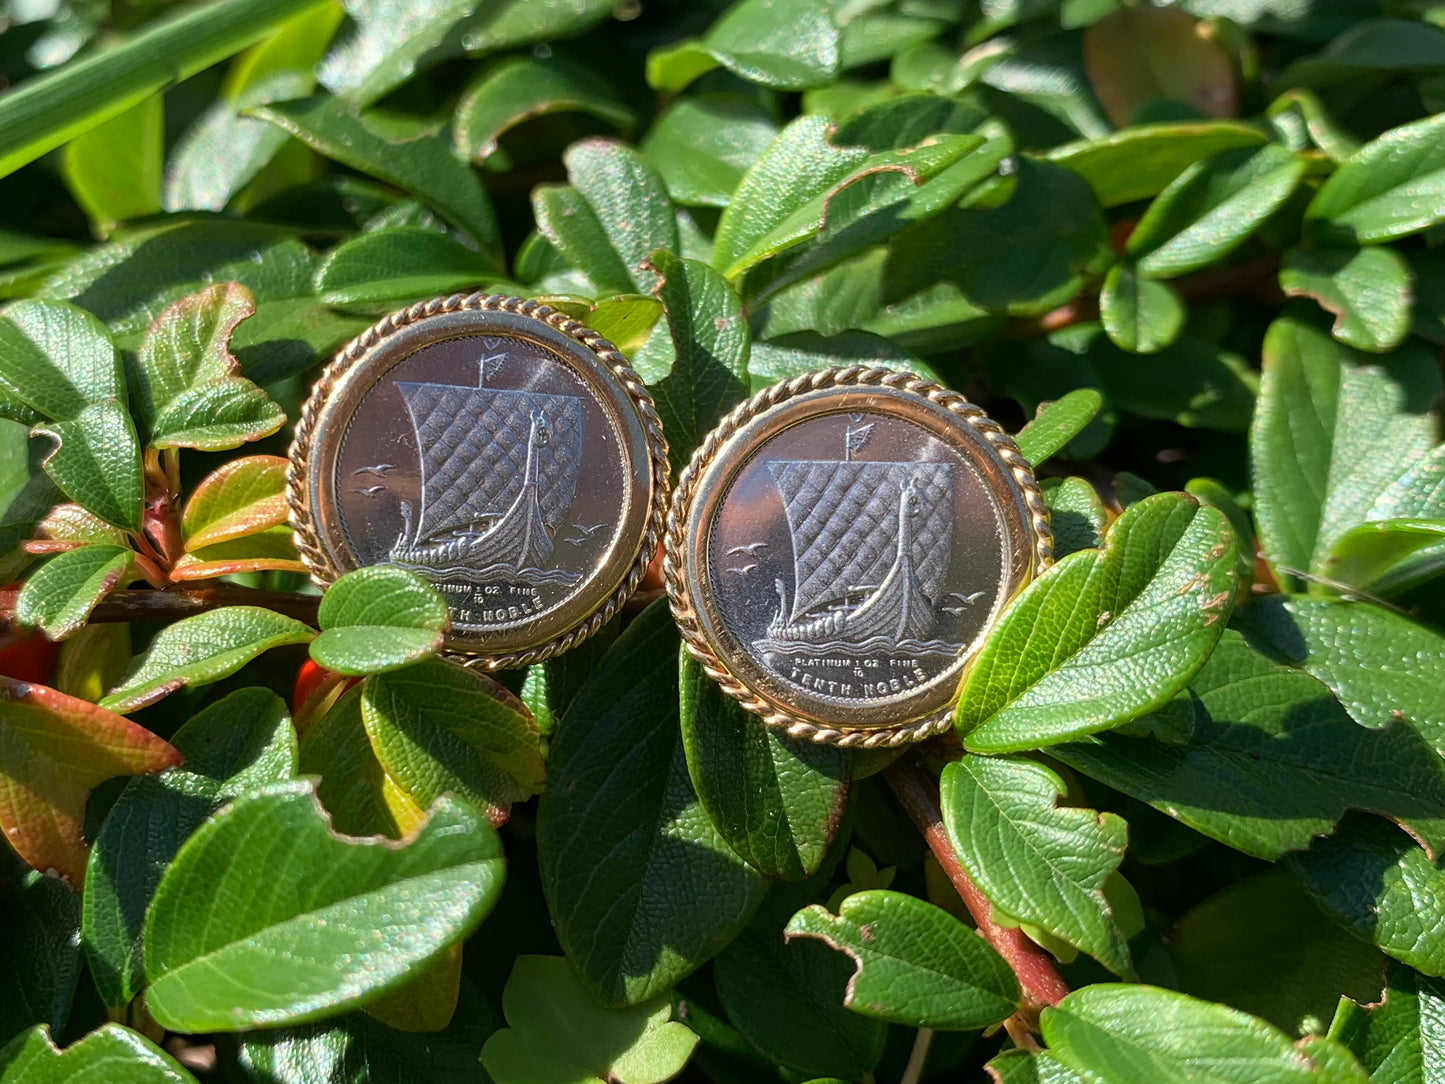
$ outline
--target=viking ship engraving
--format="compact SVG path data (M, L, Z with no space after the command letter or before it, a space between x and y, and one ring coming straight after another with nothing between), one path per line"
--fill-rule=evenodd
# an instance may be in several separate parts
M857 656L876 653L953 654L962 646L935 638L935 599L947 568L953 525L952 464L935 462L853 461L859 430L848 430L843 460L776 460L766 464L783 502L794 555L794 578L791 600L784 582L775 581L779 607L757 649L784 652L805 649Z
M528 584L573 583L580 577L563 569L548 568L554 549L553 537L572 506L582 451L582 400L575 396L485 387L485 358L475 387L436 383L396 382L413 426L421 467L421 506L414 516L410 502L402 502L403 526L388 559L431 574L431 578L496 579Z

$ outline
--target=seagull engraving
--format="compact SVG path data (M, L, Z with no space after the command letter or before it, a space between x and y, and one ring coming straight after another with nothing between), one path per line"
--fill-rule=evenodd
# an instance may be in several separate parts
M373 497L388 489L384 484L376 484L366 487L354 488L353 492L359 494L365 495L369 497Z
M745 577L752 570L759 566L756 562L744 566L728 568L726 571L733 572Z
M755 542L745 545L735 546L727 551L727 555L746 554L753 557L759 550L769 548L769 545L765 542Z
M952 614L960 613L969 608L981 597L987 592L981 590L967 595L957 592L950 592L946 598L956 598L960 600L960 604L951 606L940 607L944 612Z
M389 471L395 469L395 465L388 463L381 463L374 465L361 467L352 472L354 477L369 473L379 476L383 476Z
M597 532L607 526L606 522L591 526L579 524L573 524L572 527L581 533L578 537L570 538L565 538L564 542L575 544L583 544Z

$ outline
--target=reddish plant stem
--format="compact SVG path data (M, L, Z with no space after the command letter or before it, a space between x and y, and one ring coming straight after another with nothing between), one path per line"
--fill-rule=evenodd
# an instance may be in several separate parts
M885 777L904 809L918 827L943 870L959 894L982 935L999 953L1017 975L1025 996L1025 1022L1031 1026L1041 1008L1056 1004L1069 993L1069 988L1059 974L1051 957L1018 929L999 926L991 919L991 906L963 866L948 839L944 828L936 788L911 757L904 756L884 770Z
M133 589L114 592L99 603L89 618L89 622L175 621L224 606L245 605L264 607L314 625L320 596L258 590L230 584L215 584L201 587L169 587L162 590ZM0 625L13 624L19 585L0 590Z

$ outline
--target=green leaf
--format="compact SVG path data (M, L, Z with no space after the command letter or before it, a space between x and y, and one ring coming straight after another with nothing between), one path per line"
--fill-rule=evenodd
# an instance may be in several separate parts
M572 145L562 156L572 185L591 208L613 251L628 275L619 292L645 291L655 286L655 278L645 270L649 256L657 249L679 249L676 219L662 179L640 154L620 143L595 137ZM553 239L566 254L564 232Z
M390 566L372 566L348 572L329 587L323 597L317 617L322 632L311 642L310 653L318 664L337 673L358 676L394 670L414 663L440 650L450 620L446 602L430 583L410 571Z
M252 382L238 375L238 364L229 347L235 326L255 313L255 303L246 287L234 283L213 286L173 303L157 319L142 342L135 370L134 399L151 448L194 448L209 451L227 450L274 433L285 423L286 413Z
M82 938L91 972L103 1001L112 1011L121 1012L144 986L141 937L143 917L164 871L191 833L224 802L252 789L291 778L297 770L296 740L284 702L268 690L254 687L238 690L204 709L176 732L172 744L186 758L183 767L131 780L104 820L89 858L83 906Z
M633 271L621 260L597 215L582 193L572 186L540 185L532 191L532 206L540 236L551 245L560 260L564 260L584 276L583 287L587 292L631 292L636 289Z
M361 687L347 690L333 706L301 735L299 774L320 776L317 793L337 832L352 836L381 835L400 839L424 813L386 772L377 757L362 720Z
M460 154L480 164L497 150L499 137L524 121L563 111L583 111L618 128L629 128L637 122L636 114L603 77L588 67L557 56L541 57L525 55L509 57L495 64L469 86L458 103L453 125L455 145Z
M689 1059L699 1038L683 1024L672 1020L672 1003L664 996L627 1009L607 1009L596 1004L580 986L563 957L518 956L503 994L503 1006L509 1026L491 1035L482 1052L483 1065L497 1084L657 1084L675 1075Z
M499 838L476 813L446 798L437 801L418 834L401 844L339 837L330 830L310 782L279 783L236 800L206 821L186 842L161 879L143 928L147 1008L157 1022L179 1032L228 1031L312 1020L371 999L406 982L472 932L495 903L503 885L504 865ZM276 968L278 954L288 959L288 967Z
M187 618L168 626L157 634L146 651L134 661L125 681L100 702L103 707L126 714L154 702L183 687L208 684L234 673L248 662L265 651L288 644L307 643L316 633L303 623L268 609L251 606L228 606Z
M159 93L150 95L132 107L79 134L65 148L62 160L64 178L73 195L92 221L103 233L119 223L160 211L164 142L163 98Z
M1250 442L1256 519L1262 551L1287 589L1298 585L1301 575L1320 571L1336 539L1368 518L1381 493L1426 455L1434 444L1434 426L1426 411L1442 384L1430 352L1410 346L1385 357L1357 354L1334 342L1317 321L1288 313L1273 322L1265 336L1260 391Z
M1331 332L1336 339L1358 349L1377 353L1392 350L1403 342L1411 330L1412 274L1404 258L1385 246L1353 249L1292 249L1286 255L1280 274L1280 285L1287 296L1311 297L1336 318Z
M852 331L832 336L823 336L811 331L799 331L767 341L754 341L750 346L748 364L751 391L755 393L772 384L828 367L857 365L880 366L915 373L936 383L942 379L931 366L889 340L866 331Z
M1357 937L1427 975L1445 975L1445 872L1405 832L1379 818L1356 815L1347 817L1333 836L1315 841L1309 850L1287 856L1287 863L1313 901L1334 920Z
M29 412L6 412L29 424L41 417L61 421L76 417L90 404L125 399L125 382L120 360L104 325L82 309L62 301L24 300L8 306L0 320L0 403L12 399Z
M1325 86L1348 79L1407 72L1431 72L1445 67L1445 34L1432 25L1411 19L1372 18L1380 9L1369 7L1351 9L1350 5L1331 5L1331 13L1341 17L1319 40L1339 34L1317 54L1291 64L1278 78L1287 85L1299 84Z
M1103 535L1108 522L1108 514L1096 489L1084 477L1041 479L1041 488L1050 513L1055 558L1060 559L1081 549L1097 548L1103 544Z
M1368 1071L1374 1084L1438 1084L1442 1078L1440 1052L1445 1041L1445 982L1420 976L1408 968L1392 965L1383 1001L1364 1009L1350 1001L1342 1001L1329 1032L1330 1037L1348 1045Z
M226 0L213 6L185 12L178 18L162 20L119 45L94 51L79 60L29 80L6 96L0 114L0 174L6 175L103 121L126 111L160 90L182 81L248 46L286 19L312 5L316 0Z
M682 733L690 777L706 815L735 852L761 873L794 881L811 875L819 869L841 822L847 800L850 760L848 752L831 746L792 739L770 728L727 696L686 651L680 657L680 704Z
M495 271L481 255L445 234L429 228L397 226L364 233L339 245L318 268L315 279L317 295L328 306L369 308L401 305L410 301L472 289L496 279Z
M158 1047L136 1032L109 1022L62 1051L55 1044L47 1027L37 1026L0 1051L0 1079L17 1084L73 1084L77 1082L103 1081L107 1084L196 1084L195 1078Z
M1203 268L1233 251L1286 202L1305 175L1306 161L1275 144L1255 150L1238 149L1190 166L1155 199L1128 238L1126 253L1135 260L1138 272L1145 277L1170 278Z
M941 784L941 803L948 839L977 885L995 908L1019 922L1035 926L1096 958L1114 973L1132 978L1133 970L1128 944L1105 894L1105 881L1115 873L1127 845L1127 825L1119 815L1057 805L1066 789L1062 780L1046 766L1025 760L969 756L944 768Z
M1041 405L1036 415L1014 438L1024 457L1037 466L1059 452L1099 414L1103 404L1101 395L1094 389L1082 388L1067 393L1059 399Z
M1315 1035L1294 1044L1284 1032L1248 1014L1154 987L1099 983L1070 993L1058 1006L1043 1010L1042 1033L1052 1055L1074 1070L1108 1081L1147 1080L1152 1084L1191 1084L1201 1081L1248 1081L1252 1084L1367 1084L1364 1072L1343 1047Z
M548 784L537 811L537 851L542 883L559 940L587 991L607 1005L637 1004L659 995L713 956L736 935L761 900L767 881L737 857L707 820L689 781L678 723L678 636L664 602L655 603L634 620L611 648L569 706L553 740L548 763Z
M4 936L0 941L0 972L8 977L9 987L6 998L0 1002L0 1049L21 1032L39 1023L61 1031L69 1015L81 968L79 954L80 899L72 889L54 877L31 871L0 896L0 915L3 919Z
M1412 329L1415 334L1436 343L1445 343L1445 252L1438 250L1410 252L1407 257L1412 271L1414 301Z
M821 0L797 0L783 5L767 0L738 0L717 20L701 40L690 40L652 53L647 60L647 81L656 90L675 93L702 74L719 65L751 82L781 90L798 90L830 84L838 72L840 57L840 32L829 5Z
M50 640L61 640L73 635L83 627L95 605L110 592L124 585L132 574L132 551L122 546L101 544L84 546L57 554L26 580L16 601L15 618L21 625L40 629Z
M341 99L322 94L305 99L257 106L251 113L282 128L324 156L407 191L478 242L483 257L496 269L502 268L499 231L491 203L476 174L437 136L423 135L407 141L393 141L378 134L355 109Z
M1256 147L1268 142L1265 133L1254 126L1234 121L1141 124L1133 125L1097 139L1081 140L1056 147L1046 153L1047 160L1067 166L1086 181L1102 206L1108 209L1157 195L1191 165L1228 150L1241 147Z
M1110 527L1103 550L1087 550L1068 556L1034 582L1008 607L969 671L960 696L957 721L967 749L993 753L1029 749L1115 726L1165 704L1188 683L1212 652L1230 612L1237 573L1234 539L1225 517L1182 493L1155 495L1132 506Z
M746 397L750 331L740 298L723 277L706 264L659 250L651 255L649 263L662 278L654 291L663 303L673 354L671 368L663 379L650 381L652 394L669 441L669 453L674 475L683 469L695 448L726 412Z
M681 204L726 207L741 178L779 134L770 113L756 99L742 95L715 93L679 98L651 125L641 150L661 176L673 201Z
M1416 574L1432 575L1440 544L1445 541L1445 519L1409 519L1401 518L1366 522L1346 532L1335 541L1321 569L1323 581L1348 587L1368 588L1380 581L1396 582L1410 579Z
M362 720L380 765L421 809L448 793L464 798L498 827L506 821L511 806L542 792L545 774L536 725L521 701L488 677L449 661L430 660L367 680L362 693Z
M845 991L844 1004L853 1011L901 1025L948 1030L977 1030L998 1024L1017 1010L1020 996L1018 981L1004 960L970 928L936 906L903 893L871 889L844 898L836 916L816 904L796 913L786 927L785 938L815 938L849 957L857 968Z
M1239 633L1229 629L1177 708L1192 722L1192 737L1187 746L1113 734L1053 747L1049 752L1071 767L1153 806L1200 832L1245 853L1268 860L1308 846L1313 838L1329 831L1347 808L1372 809L1401 823L1438 853L1445 841L1445 765L1413 731L1398 726L1374 732L1357 726L1326 688L1307 674L1274 662L1251 648Z
M137 533L141 528L144 489L139 438L129 414L115 399L91 404L69 419L36 426L34 434L51 438L56 443L42 463L56 486L75 502L112 525Z
M1423 230L1445 218L1442 203L1445 186L1445 116L1437 115L1394 128L1362 147L1325 181L1305 212L1306 226L1323 238L1347 243L1366 244L1391 240Z
M209 474L191 490L181 517L182 535L188 552L286 525L289 512L286 500L286 476L289 460L277 456L258 455L234 458Z
M1270 652L1281 662L1300 668L1330 688L1342 705L1361 726L1380 729L1402 724L1416 731L1438 753L1445 757L1445 707L1439 692L1445 685L1445 636L1402 615L1371 604L1284 596L1265 597L1243 612L1243 628L1256 647Z
M1121 348L1132 353L1148 354L1155 353L1174 342L1183 328L1186 312L1183 301L1173 289L1162 282L1140 277L1135 269L1118 263L1106 275L1100 295L1101 322L1110 339Z
M1342 995L1371 1001L1379 997L1387 960L1377 951L1351 937L1327 918L1285 869L1275 868L1239 880L1190 908L1170 931L1169 945L1180 991L1205 1000L1220 1002L1262 1018L1294 1035L1309 1017L1328 1020Z

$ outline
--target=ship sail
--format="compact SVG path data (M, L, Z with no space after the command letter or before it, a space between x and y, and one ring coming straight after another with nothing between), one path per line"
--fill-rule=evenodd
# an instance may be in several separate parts
M878 597L890 598L898 587L907 588L898 604L908 637L933 619L926 600L935 598L946 570L953 529L951 464L935 462L778 461L767 464L775 485L782 499L793 546L795 576L789 624L866 591L871 597L849 617L850 628L858 618L871 625L892 602L879 609ZM911 486L913 511L908 532L900 536L900 494ZM895 577L886 595L879 590L890 575Z
M531 483L541 524L555 531L572 505L582 453L582 400L578 397L549 393L419 382L396 383L412 421L421 465L421 508L410 544L417 547L446 540L460 531L481 535L517 505L528 483L528 460L535 456ZM534 418L545 419L545 440L536 440L533 434Z

